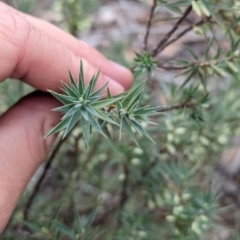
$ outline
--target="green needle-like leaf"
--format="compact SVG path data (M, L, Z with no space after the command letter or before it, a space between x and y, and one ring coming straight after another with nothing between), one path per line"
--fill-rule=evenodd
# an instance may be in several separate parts
M138 147L139 145L135 136L132 131L131 127L128 123L126 118L122 117L121 121L122 119L122 127L130 136L137 145Z
M102 112L98 110L96 110L90 106L86 105L85 108L88 112L92 114L98 118L108 122L112 124L116 124L114 125L118 124L116 123L105 114Z
M134 125L134 126L136 130L140 132L141 134L145 136L153 142L154 142L154 141L147 132L138 121L134 120L130 122Z
M81 115L86 119L84 120L89 121L89 116L88 111L84 108L86 107L81 107L80 112L81 110Z
M84 90L82 97L83 99L87 99L89 95L90 91L90 85L88 85Z
M135 117L136 116L146 115L148 116L161 114L158 111L162 109L162 107L151 107L145 106L147 107L141 107L143 108L135 109L133 112Z
M69 118L67 118L63 120L49 132L44 138L46 138L51 135L55 133L59 132L68 126L69 120Z
M82 116L80 120L81 120L81 125L82 129L85 142L88 148L90 137L90 123L89 125L88 120L87 122L83 116Z
M75 233L70 229L66 226L61 223L57 222L58 221L53 221L53 224L56 228L57 229L62 233L68 236L69 237L71 237L71 239L75 239Z
M77 98L78 97L77 93L70 88L66 83L62 81L63 82L61 82L64 88L63 91L64 89L65 93L73 97Z
M93 77L89 84L90 88L90 90L89 94L95 93L94 92L96 85L98 77L99 77L100 72L99 70L96 76L93 76ZM104 87L105 89L105 84Z
M81 115L81 113L79 109L78 111L77 111L74 113L69 121L69 122L63 136L64 139L73 128L80 119Z
M119 136L119 140L123 139L122 138L123 126L123 118L125 117L121 117L120 120L120 127Z
M100 94L103 90L108 84L109 83L105 83L102 87L95 92L90 95L90 97L99 96Z
M90 105L96 109L100 109L108 106L122 99L122 96L118 97L109 99L102 100L97 102L95 102L92 104Z
M121 102L121 103L124 109L125 108L126 108L129 103L130 101L131 103L132 98L134 98L141 90L142 92L142 86L144 82L142 82L140 83L125 96Z
M117 102L117 111L120 112L120 111L123 107L121 103L122 102Z
M69 72L69 76L72 90L77 94L78 94L78 88L74 79L70 71Z
M61 102L64 104L70 104L75 101L76 101L76 98L74 98L71 96L61 94L55 93L57 92L50 91L51 94Z
M103 111L99 110L96 110L101 117L102 118L98 117L101 119L105 121L114 125L118 126L118 123L117 123L106 115Z
M74 103L73 103L59 107L53 109L53 111L62 112L66 112L70 110L74 105Z
M131 104L130 104L126 110L129 114L133 111L131 110L133 110L138 106L139 102L140 101L137 101L135 102Z
M88 100L91 102L96 102L100 100L101 98L102 100L102 95L97 95L95 96L90 96Z
M142 89L138 94L135 95L129 103L127 107L126 106L126 111L128 112L132 112L130 111L137 106L136 103L137 101L138 103L142 95L143 91Z
M85 86L84 79L83 66L81 61L79 74L78 85L75 81L70 71L69 74L70 86L63 82L62 81L63 89L63 94L50 91L53 96L63 103L63 106L53 109L56 111L64 113L60 123L51 130L46 136L65 130L63 136L65 138L79 121L80 122L87 147L88 146L92 127L104 136L108 136L103 129L107 128L106 124L111 124L120 127L120 140L121 138L122 131L126 131L134 141L137 144L136 138L132 131L131 127L137 130L139 134L143 135L152 140L146 131L139 123L143 120L151 124L151 120L147 117L151 115L156 115L156 111L158 108L145 107L137 109L139 103L143 92L143 81L127 93L113 97L107 88L107 99L103 99L102 91L107 87L108 82L95 91L96 86L99 73L90 80L89 84ZM118 116L120 120L120 126L115 120ZM99 124L100 119L103 124Z
M79 112L79 108L77 108L74 106L62 117L62 121L63 120L71 116L77 112L78 110Z
M97 207L95 207L90 214L87 219L87 221L85 225L84 224L84 229L87 229L85 230L89 229L89 228L93 222L96 216L97 212Z
M103 111L99 110L97 110L98 114L102 117L98 117L101 119L111 124L119 126L117 125L119 124L110 118L105 114L104 113Z
M79 80L78 85L78 89L80 97L82 94L83 96L84 88L85 90L84 79L84 74L82 61L81 60L80 66L79 77L78 82Z
M109 88L107 88L107 99L111 99L112 97L112 96L110 92Z
M88 114L89 123L90 123L93 128L94 128L104 136L107 138L107 137L102 130L99 124L98 123L91 114Z

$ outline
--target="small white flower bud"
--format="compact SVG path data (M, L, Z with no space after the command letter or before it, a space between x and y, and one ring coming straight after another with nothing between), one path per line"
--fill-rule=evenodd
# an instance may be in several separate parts
M124 173L120 173L118 176L118 180L121 181L125 180L126 177Z
M141 148L137 147L136 146L133 150L133 154L134 153L137 155L142 155L143 154L143 150Z
M131 160L131 164L134 165L139 165L141 162L139 158L134 158L132 159Z
M175 205L178 205L180 202L180 197L178 195L174 195L173 201Z
M179 205L181 206L177 206L173 208L173 214L176 215L180 215L184 210L183 206Z
M176 220L175 216L171 215L170 215L166 217L166 220L169 222L175 222Z

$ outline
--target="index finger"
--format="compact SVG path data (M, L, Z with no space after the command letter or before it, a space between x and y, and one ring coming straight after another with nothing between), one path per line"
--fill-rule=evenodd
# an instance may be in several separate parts
M3 80L9 76L21 79L38 89L45 91L49 89L57 91L59 89L60 81L61 80L68 82L68 70L72 70L71 71L76 80L77 79L79 68L80 59L82 59L86 82L90 80L93 75L97 73L98 69L87 61L87 60L78 56L70 49L45 33L34 27L24 18L22 16L12 13L0 10L0 61L0 66L3 70L0 74L0 80ZM101 87L104 83L109 82L109 88L113 94L118 94L124 91L124 87L117 81L102 73L100 73L97 85L97 87Z
M8 12L21 16L24 18L32 25L49 36L53 38L65 46L78 56L85 58L89 62L99 69L106 75L114 79L122 85L126 89L130 88L132 84L133 80L132 74L130 70L110 61L98 51L86 43L75 38L68 33L53 25L45 21L23 13L18 11L15 9L5 4L0 3L0 9L4 10Z

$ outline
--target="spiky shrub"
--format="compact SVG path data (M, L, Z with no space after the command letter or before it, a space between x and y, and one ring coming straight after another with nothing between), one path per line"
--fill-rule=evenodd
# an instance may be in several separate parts
M37 186L25 208L20 204L15 216L21 218L23 211L25 216L24 224L28 227L23 234L36 239L125 239L157 239L195 240L218 239L238 239L238 233L233 233L237 223L230 229L226 230L228 238L224 238L218 227L224 223L224 216L232 214L219 203L223 196L218 194L212 182L215 163L219 161L219 155L230 142L233 137L238 137L240 132L239 120L240 116L239 87L240 72L239 35L240 9L238 1L230 0L169 1L153 0L150 10L143 44L144 48L142 52L138 52L131 68L136 75L136 85L127 93L113 98L108 90L106 95L101 94L107 85L95 90L97 75L92 78L88 85L84 84L83 72L81 68L79 79L74 80L70 74L70 85L63 84L62 94L51 92L64 105L54 110L64 113L61 121L49 134L61 131L65 144L56 155L50 157L45 170L49 169L50 164L55 158L56 164L51 168L53 185L50 185L51 181L39 191ZM204 53L200 55L186 45L185 50L191 57L176 59L162 63L161 52L190 31L195 31L205 36L205 46ZM155 45L149 45L151 26L157 21L174 21L173 26L160 40L156 38ZM182 85L165 83L164 75L160 74L161 69L173 72L176 77L181 77L183 81ZM177 14L177 17L162 20L158 18L157 8L166 7ZM15 217L6 234L20 236L14 229L20 229L22 222ZM189 23L184 22L190 13L195 14L195 22ZM229 45L223 49L221 42L228 39ZM166 106L160 108L159 95ZM219 81L227 83L224 87L219 86ZM186 28L180 29L180 25L186 25ZM149 141L152 137L156 143ZM31 207L34 198L36 203ZM48 195L50 189L53 196ZM153 121L159 125L150 124ZM217 39L221 34L222 40ZM21 201L25 204L26 198Z
M98 75L92 77L92 78L87 86L85 86L82 63L81 62L78 83L78 85L69 71L69 74L71 85L69 86L62 81L64 95L51 91L51 94L65 105L53 110L65 113L61 120L61 122L46 135L46 137L50 135L62 131L64 128L63 140L79 121L83 132L83 136L86 144L88 147L91 131L91 127L106 137L110 134L107 128L107 124L110 124L114 127L119 127L119 139L121 140L122 131L125 130L138 146L137 140L133 132L132 127L139 133L147 137L153 141L142 125L143 120L147 124L152 123L149 118L149 116L158 114L159 107L153 107L145 106L140 108L138 107L143 91L143 81L130 91L121 95L112 98L110 91L108 90L107 98L101 93L106 87L108 83L107 83L99 89L95 91ZM117 117L120 123L117 123ZM105 134L103 128L104 128L106 132Z

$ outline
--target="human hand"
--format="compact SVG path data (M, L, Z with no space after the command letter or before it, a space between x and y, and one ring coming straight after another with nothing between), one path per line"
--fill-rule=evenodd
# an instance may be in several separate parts
M98 80L97 87L102 86L104 83L109 82L108 87L113 95L121 93L130 87L133 80L131 72L123 67L108 60L97 51L85 43L78 40L54 26L44 21L22 13L0 2L0 82L4 81L7 77L17 78L42 91L49 89L59 92L60 82L62 80L68 83L68 69L72 72L73 76L77 79L79 69L80 59L82 59L86 82L100 69L101 71ZM0 144L0 233L4 229L14 209L17 202L24 190L29 180L37 168L44 160L48 154L54 140L54 136L42 140L43 136L59 121L59 114L50 110L60 105L57 101L47 94L41 93L35 93L25 97L0 117L0 134L1 132Z

